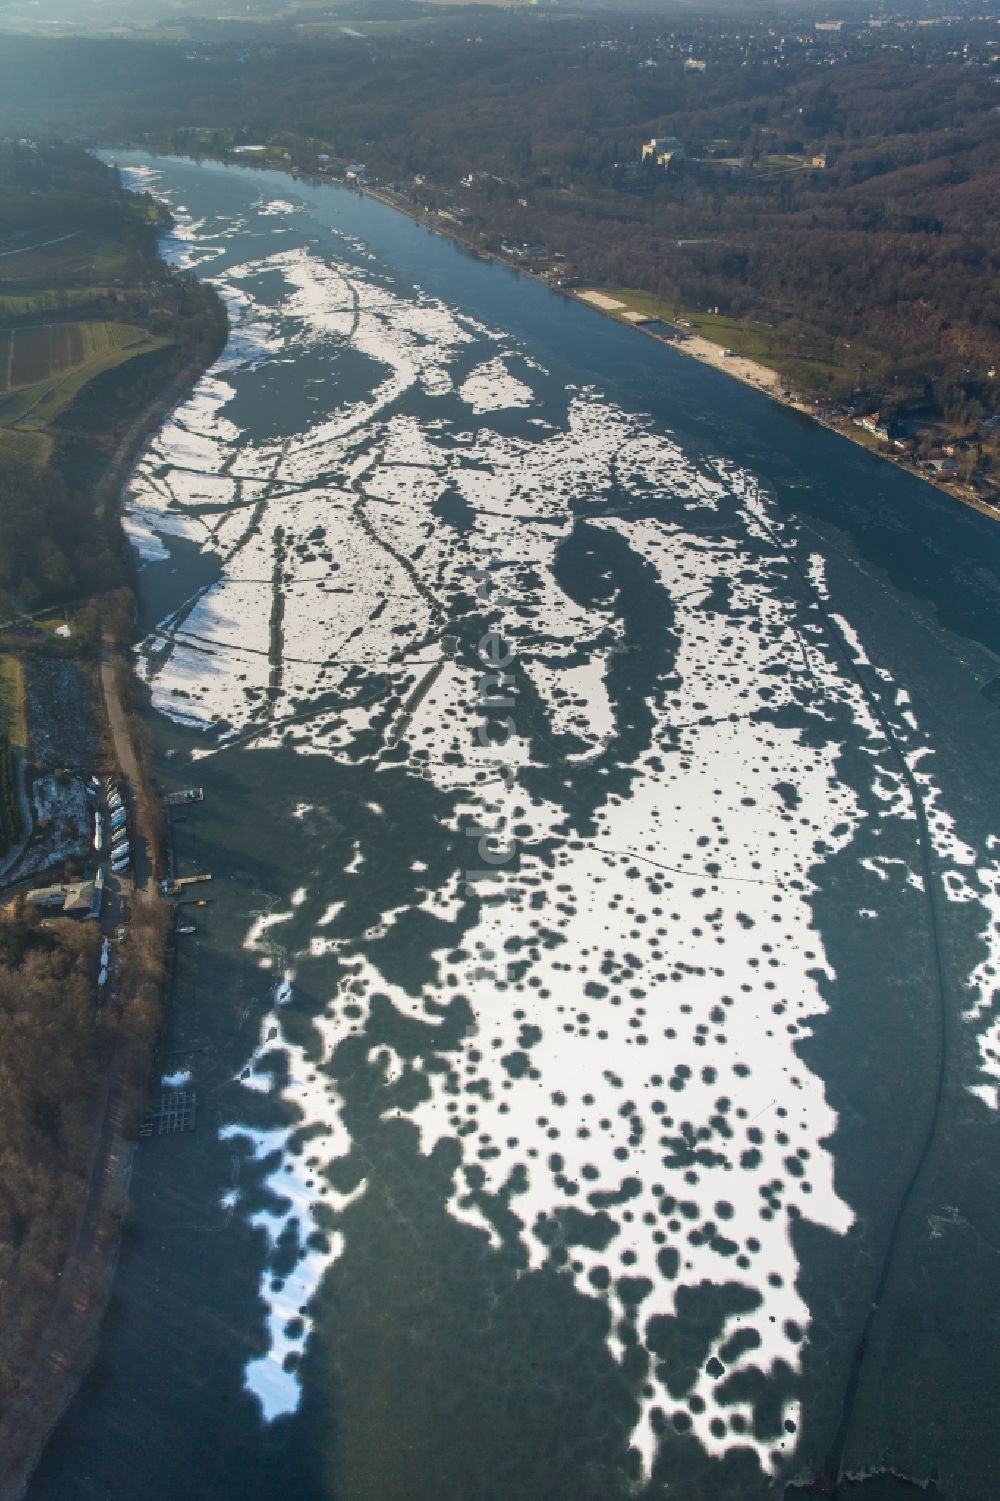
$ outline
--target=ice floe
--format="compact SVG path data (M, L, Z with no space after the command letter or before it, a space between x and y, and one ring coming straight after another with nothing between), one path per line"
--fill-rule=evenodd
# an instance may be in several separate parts
M264 1236L262 1349L245 1374L267 1420L295 1409L314 1292L347 1243L350 1206L367 1185L334 1192L323 1169L355 1147L331 1064L340 1040L360 1036L389 1121L405 1120L425 1153L447 1139L460 1145L449 1211L498 1249L513 1237L525 1268L558 1267L582 1295L607 1305L612 1355L647 1362L633 1442L649 1470L666 1425L684 1426L710 1455L748 1448L771 1473L795 1450L798 1410L792 1395L769 1428L749 1395L734 1399L720 1383L796 1377L810 1323L790 1229L799 1218L843 1235L854 1213L837 1191L830 1145L837 1118L801 1047L822 1023L835 977L814 912L824 864L869 838L856 864L866 897L850 907L859 924L879 919L883 894L926 902L914 798L920 799L952 901L990 901L995 945L997 884L949 822L906 691L887 681L844 612L826 613L831 588L819 553L797 568L778 508L755 478L724 462L694 461L649 417L622 409L591 386L563 385L557 407L544 370L504 334L400 281L350 236L321 243L279 240L215 275L235 322L227 352L150 444L129 487L129 535L150 562L195 539L216 575L161 619L140 647L139 663L157 709L204 732L206 753L225 745L283 747L382 773L402 767L438 800L437 838L467 854L443 875L434 849L406 852L411 898L353 926L351 895L384 874L361 832L347 830L340 892L301 889L261 900L244 939L268 994L258 1042L240 1075L246 1106L222 1133L253 1164L269 1205L251 1217ZM717 1302L691 1379L674 1383L661 1355L694 1294ZM463 930L422 956L434 983L402 984L393 962L413 913ZM307 1047L299 1030L299 974L334 961L346 967ZM255 439L246 406L273 395L299 414L291 436ZM424 1050L406 1061L376 1033L383 1008L429 1034ZM178 256L212 252L226 229L178 215ZM468 1026L445 1060L434 1050L443 997L467 1009ZM981 1099L1000 1083L1000 1040L994 1031L982 1044ZM322 401L300 402L296 361L345 374L315 377ZM296 205L264 194L254 213L284 231ZM983 961L968 1016L986 1028L991 966ZM408 815L373 792L358 808L376 824ZM303 838L317 819L314 802L289 808ZM286 1124L259 1126L254 1107L265 1094ZM295 1269L275 1277L272 1257L294 1241ZM867 770L856 785L841 774L846 750Z

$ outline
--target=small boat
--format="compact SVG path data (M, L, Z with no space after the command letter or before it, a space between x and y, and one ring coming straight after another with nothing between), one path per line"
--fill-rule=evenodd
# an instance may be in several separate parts
M116 832L125 826L127 822L127 816L123 809L121 812L116 814L111 818L109 826L112 832Z
M112 861L119 861L127 858L130 854L130 845L126 842L118 846L113 848L111 854Z
M193 925L186 925L178 926L176 930L178 934L188 935L195 933L196 929Z
M127 871L130 861L126 858L118 861L113 861L111 867L114 873L119 875Z

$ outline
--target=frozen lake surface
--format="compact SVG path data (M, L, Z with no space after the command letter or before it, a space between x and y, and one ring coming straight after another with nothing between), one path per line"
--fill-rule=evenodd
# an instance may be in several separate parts
M216 903L180 960L167 1072L190 1071L201 1098L199 1140L144 1150L137 1178L137 1227L100 1364L37 1477L32 1498L109 1495L220 1496L547 1501L632 1495L763 1498L830 1463L943 1480L946 1495L984 1501L996 1367L985 1299L1000 1236L982 1144L995 1139L997 1101L996 528L743 388L438 240L367 199L274 175L129 156L125 180L168 200L177 219L168 254L218 286L233 321L229 347L146 448L127 490L127 530L143 562L139 672L148 687L165 780L205 784L206 802L177 832L179 856L214 871ZM139 1368L141 1346L171 1363L171 1394L124 1444L108 1405ZM955 1321L982 1342L978 1393L949 1342Z

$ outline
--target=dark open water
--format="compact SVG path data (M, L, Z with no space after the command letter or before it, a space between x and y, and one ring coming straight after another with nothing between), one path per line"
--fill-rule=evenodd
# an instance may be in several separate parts
M133 180L170 199L180 224L173 251L229 297L235 330L228 352L146 452L129 495L132 533L144 556L140 655L164 785L206 789L174 833L180 870L212 872L211 900L181 944L163 1070L189 1073L199 1096L198 1131L142 1146L118 1282L98 1362L36 1473L30 1501L607 1501L618 1495L756 1501L829 1464L936 1479L949 1501L995 1497L997 1181L996 843L1000 529L805 419L353 194L269 174L129 156Z

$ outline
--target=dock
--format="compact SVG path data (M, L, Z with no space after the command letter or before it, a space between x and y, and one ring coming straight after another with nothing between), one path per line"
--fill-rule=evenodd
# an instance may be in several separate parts
M177 895L185 888L192 885L213 880L210 872L190 876L161 881L159 888L162 895L169 896Z
M152 1110L140 1123L139 1132L140 1138L173 1134L184 1131L193 1131L195 1127L196 1091L185 1089L163 1089L161 1094L159 1107Z

